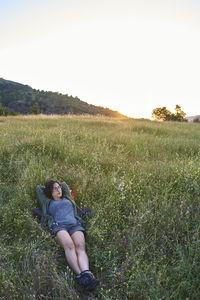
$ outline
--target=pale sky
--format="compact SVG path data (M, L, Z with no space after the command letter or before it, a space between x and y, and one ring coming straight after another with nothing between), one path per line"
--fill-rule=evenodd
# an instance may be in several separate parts
M25 84L37 89L54 91L75 96L91 104L107 107L132 117L138 117L151 118L151 113L154 108L164 106L173 111L175 105L179 104L188 116L200 114L200 0L79 0L0 0L0 77Z

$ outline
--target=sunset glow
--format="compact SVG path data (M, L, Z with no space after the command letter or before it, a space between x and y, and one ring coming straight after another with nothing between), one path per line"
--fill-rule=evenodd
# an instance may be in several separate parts
M32 1L8 1L4 4L0 4L0 34L1 38L0 61L0 77L29 85L36 89L56 91L78 97L82 100L92 104L111 108L129 116L150 118L153 108L160 106L166 106L172 111L177 103L189 115L200 114L200 91L199 87L200 77L200 6L197 1L165 1L77 1L65 1L59 0L55 2L51 1Z

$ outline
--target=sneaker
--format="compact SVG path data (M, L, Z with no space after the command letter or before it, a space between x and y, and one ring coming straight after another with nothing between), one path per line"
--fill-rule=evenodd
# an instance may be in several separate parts
M85 286L90 283L93 279L93 277L91 273L92 272L87 271L83 271L85 272L82 272L78 275L76 276L76 280L79 285Z
M90 291L95 289L98 285L99 287L99 280L94 278L93 274L88 270L86 270L80 273L80 274L76 276L76 280L79 285L83 286L86 291Z
M100 287L100 281L98 279L94 279L88 283L84 288L86 291L91 291L97 288L98 287Z

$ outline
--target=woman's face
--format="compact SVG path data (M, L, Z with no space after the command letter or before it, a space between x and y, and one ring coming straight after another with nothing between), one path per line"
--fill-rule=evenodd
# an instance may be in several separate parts
M56 200L60 200L62 197L62 189L60 185L56 182L55 182L53 186L52 195L53 199Z

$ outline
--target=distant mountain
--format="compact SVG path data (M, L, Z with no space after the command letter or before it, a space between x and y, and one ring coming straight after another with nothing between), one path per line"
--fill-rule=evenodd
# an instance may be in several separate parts
M0 78L0 90L1 102L2 106L8 110L17 112L23 114L27 114L33 112L37 113L41 112L45 114L87 114L96 115L98 114L111 117L127 117L117 112L119 111L114 111L108 108L92 105L80 100L78 97L74 97L56 92L47 91L34 89L27 85Z
M194 116L190 116L185 118L189 121L187 122L192 122L197 119L199 119L200 121L200 115L196 115Z

